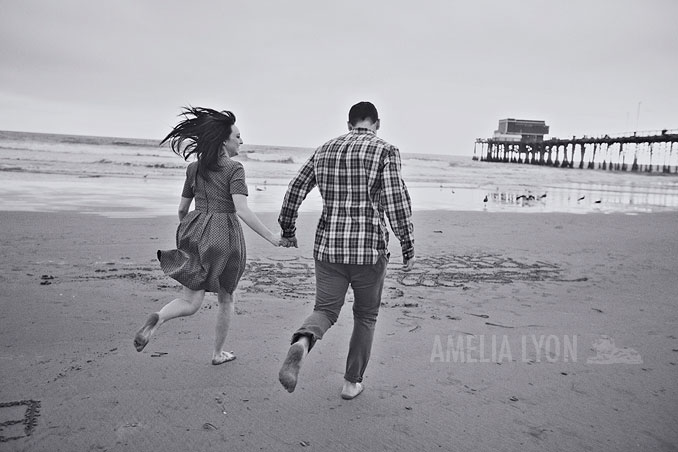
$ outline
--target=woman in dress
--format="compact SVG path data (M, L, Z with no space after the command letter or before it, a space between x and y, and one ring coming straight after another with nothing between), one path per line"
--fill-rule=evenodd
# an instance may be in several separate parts
M177 249L157 252L162 271L183 285L181 296L168 303L158 312L151 314L133 340L137 351L142 351L158 327L170 319L195 314L201 306L206 292L218 293L217 321L212 364L217 365L236 359L234 354L223 350L230 322L234 312L234 292L245 268L246 258L245 242L239 218L259 235L276 247L280 245L280 234L273 234L249 208L247 202L248 191L242 164L230 158L237 155L242 141L239 130L235 125L235 115L228 111L217 111L206 108L184 108L183 118L160 143L169 142L171 149L186 160L193 155L198 160L188 165L178 213L180 221L176 235ZM195 209L189 212L189 207L195 199Z

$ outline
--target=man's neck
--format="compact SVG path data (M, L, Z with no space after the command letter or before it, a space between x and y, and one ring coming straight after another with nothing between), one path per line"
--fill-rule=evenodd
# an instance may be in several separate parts
M349 123L349 130L358 129L368 129L376 133L378 129L378 122L373 122L370 120L364 120L358 122L354 125Z

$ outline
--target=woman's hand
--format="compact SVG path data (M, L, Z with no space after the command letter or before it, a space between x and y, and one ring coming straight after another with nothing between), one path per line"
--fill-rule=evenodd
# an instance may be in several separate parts
M281 234L279 233L275 234L272 234L271 237L269 237L268 241L273 245L277 247L281 246L282 245L282 241Z

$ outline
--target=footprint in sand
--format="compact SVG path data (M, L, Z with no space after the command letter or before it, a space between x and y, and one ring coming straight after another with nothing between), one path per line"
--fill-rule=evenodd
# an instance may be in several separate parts
M593 342L592 349L596 354L596 356L587 358L587 364L642 364L643 362L642 358L638 352L631 348L619 348L615 346L614 340L607 336L603 335L598 339Z

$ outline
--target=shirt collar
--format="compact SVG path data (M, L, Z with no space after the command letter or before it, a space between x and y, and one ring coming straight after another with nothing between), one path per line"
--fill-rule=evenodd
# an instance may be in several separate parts
M354 128L349 132L354 133L358 133L365 134L363 133L375 134L375 131L369 128L357 127L358 128Z

